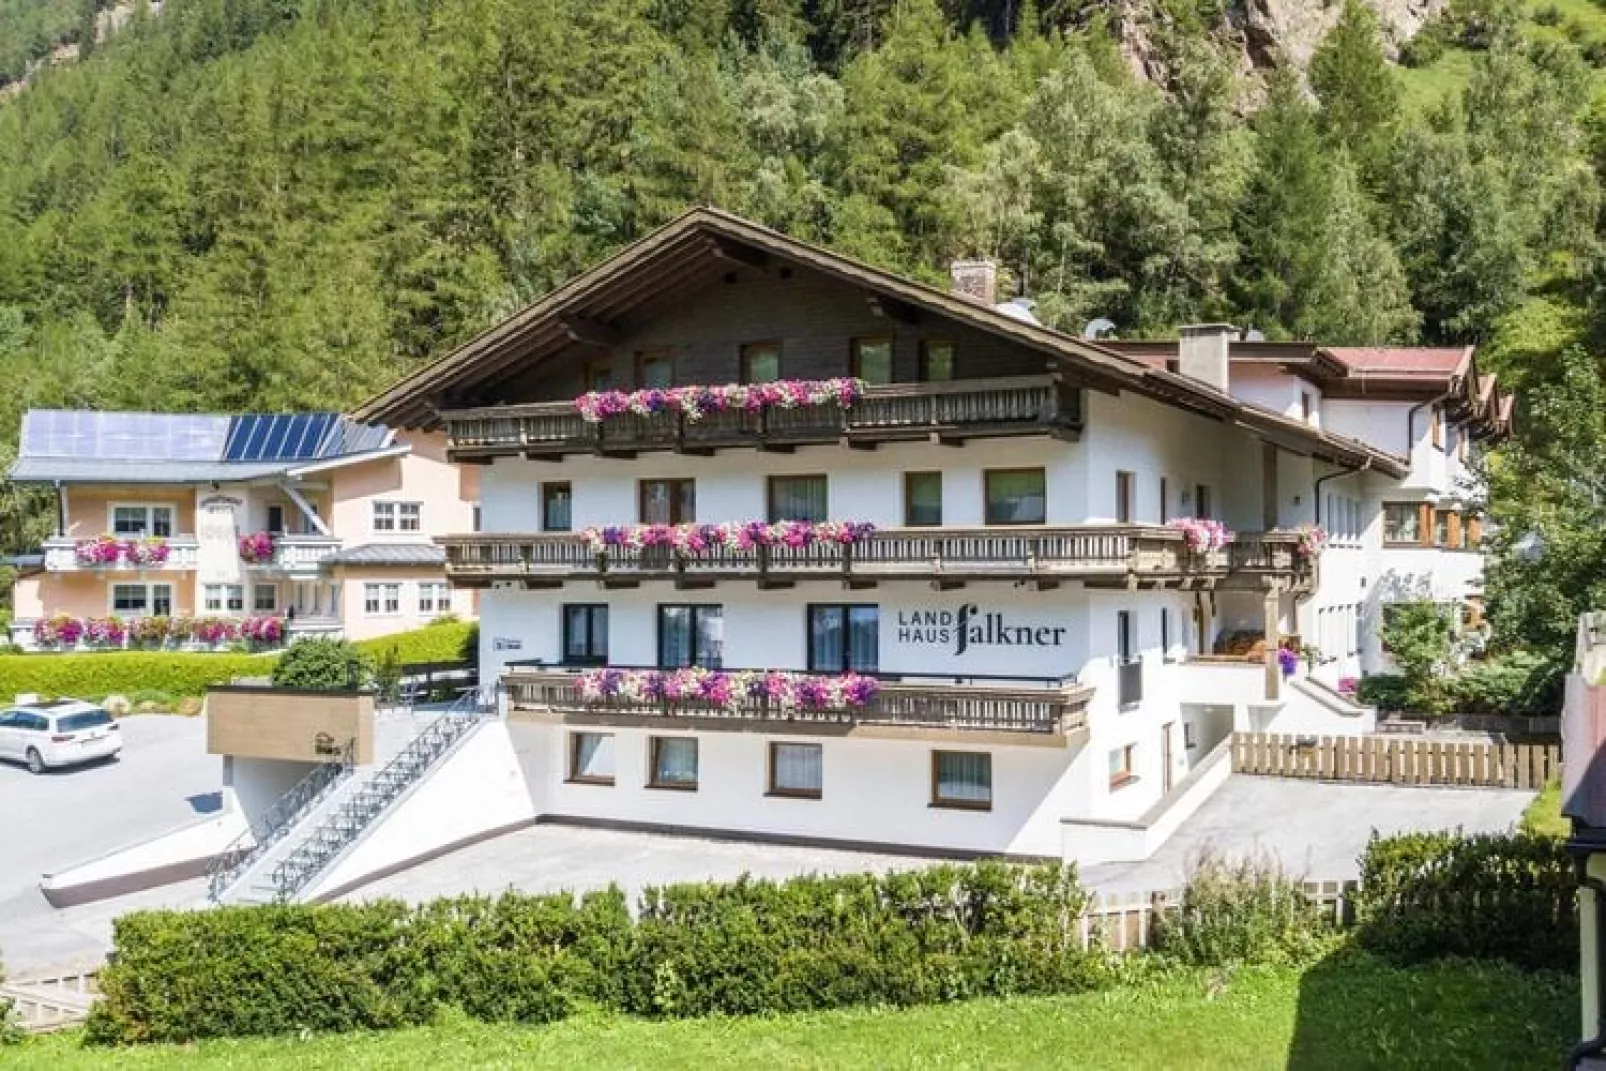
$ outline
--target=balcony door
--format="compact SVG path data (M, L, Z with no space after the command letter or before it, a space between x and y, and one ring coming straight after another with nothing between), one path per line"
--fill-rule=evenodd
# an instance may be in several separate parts
M691 479L648 479L639 482L639 515L641 524L658 524L673 525L695 521L695 481Z
M876 673L879 668L879 608L874 605L833 605L812 605L808 607L808 668L812 673Z

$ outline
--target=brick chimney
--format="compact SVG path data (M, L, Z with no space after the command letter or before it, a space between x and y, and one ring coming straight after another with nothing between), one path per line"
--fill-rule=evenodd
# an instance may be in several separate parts
M1212 323L1182 326L1180 332L1178 371L1182 374L1211 386L1224 393L1229 392L1229 349L1231 341L1237 337L1238 329L1230 324Z
M952 291L955 295L969 299L990 308L997 304L997 265L989 259L953 261L951 267Z

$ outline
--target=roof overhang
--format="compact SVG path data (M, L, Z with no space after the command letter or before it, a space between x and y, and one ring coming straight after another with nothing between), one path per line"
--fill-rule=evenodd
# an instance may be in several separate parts
M286 470L284 474L287 478L298 478L373 461L405 456L411 453L412 445L403 443L376 450L322 460L292 467Z

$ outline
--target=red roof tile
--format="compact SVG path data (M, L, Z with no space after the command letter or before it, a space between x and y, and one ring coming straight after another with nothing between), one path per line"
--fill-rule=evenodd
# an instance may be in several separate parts
M1369 347L1322 347L1326 352L1344 362L1355 373L1452 374L1460 369L1468 354L1468 348Z

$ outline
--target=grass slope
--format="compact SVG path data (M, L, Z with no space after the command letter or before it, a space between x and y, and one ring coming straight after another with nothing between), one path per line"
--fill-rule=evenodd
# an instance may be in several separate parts
M718 1068L812 1069L1057 1068L1271 1069L1451 1068L1507 1070L1556 1067L1576 1029L1576 989L1572 979L1465 962L1403 970L1346 951L1308 968L1249 968L1229 977L1186 971L1105 991L1060 998L981 1001L905 1010L860 1009L765 1019L720 1019L658 1023L620 1018L581 1017L543 1028L479 1024L448 1015L436 1027L382 1034L229 1042L112 1051L85 1049L70 1035L34 1039L7 1054L7 1067L56 1071L108 1068L249 1069L290 1067L336 1071L426 1067L492 1067L709 1071Z

